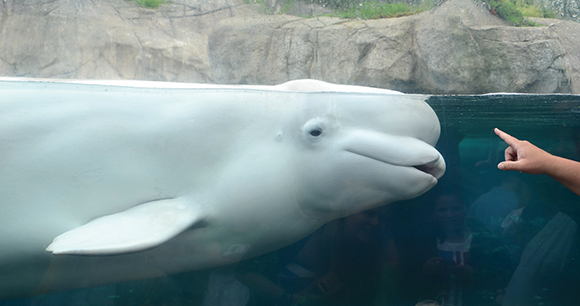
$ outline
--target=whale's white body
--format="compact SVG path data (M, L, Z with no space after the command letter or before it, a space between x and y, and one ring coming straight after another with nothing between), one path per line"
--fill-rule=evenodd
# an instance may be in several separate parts
M386 90L336 85L310 80L295 81L276 86L228 86L116 81L104 82L60 82L0 79L0 299L157 276L228 264L277 249L299 240L331 220L380 205L417 196L432 188L444 171L444 160L433 147L439 136L439 124L436 116L421 96L406 95Z

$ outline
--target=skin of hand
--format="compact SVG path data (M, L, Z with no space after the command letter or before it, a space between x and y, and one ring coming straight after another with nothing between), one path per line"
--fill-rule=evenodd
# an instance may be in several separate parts
M499 170L513 170L531 174L546 174L553 178L578 195L580 195L580 163L572 160L553 155L545 151L526 141L521 141L514 137L496 128L494 132L510 146L505 151L505 161L498 164Z
M496 128L493 130L500 138L506 142L509 146L505 151L505 161L498 164L498 168L501 170L513 170L531 174L546 174L546 168L550 167L554 156L539 148L527 141L522 141Z

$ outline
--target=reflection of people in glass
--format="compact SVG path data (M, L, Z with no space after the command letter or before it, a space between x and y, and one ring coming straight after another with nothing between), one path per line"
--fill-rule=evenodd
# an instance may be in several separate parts
M236 278L250 289L251 295L249 305L372 305L378 283L381 264L380 259L379 235L384 227L381 221L381 209L375 209L334 221L326 225L309 237L298 243L285 249L246 261L238 265Z
M507 175L500 178L499 185L494 187L489 191L483 194L476 199L471 206L470 215L482 222L491 233L497 237L502 237L504 232L503 222L509 214L516 210L525 206L529 201L531 193L526 184L515 176L503 173Z
M498 290L504 289L510 276L510 264L509 253L499 240L491 235L480 222L472 218L467 218L467 213L465 205L459 196L454 194L446 194L438 197L436 201L433 214L436 222L436 238L430 246L426 246L425 255L430 257L423 263L423 272L426 280L422 298L437 298L443 301L445 305L495 305Z
M494 132L510 146L505 151L505 161L498 164L498 168L502 170L513 170L533 174L546 174L558 181L575 193L580 195L580 163L575 161L553 155L545 151L526 141L521 141L514 137L496 128Z
M504 306L513 306L552 305L556 306L573 305L578 305L578 297L580 286L580 268L577 262L578 250L577 237L578 225L568 214L551 210L539 205L533 205L525 208L522 214L522 221L519 230L522 237L524 247L519 264L508 285L504 301Z
M507 288L503 306L558 305L577 305L580 291L580 265L577 261L580 251L577 234L580 215L576 208L561 207L562 212L547 205L528 205L521 214L521 220L516 227L518 235L522 237L522 247L524 247L519 264ZM531 174L546 174L561 183L576 194L580 196L580 163L572 160L553 155L526 141L521 141L498 129L494 129L495 133L509 145L505 152L506 161L499 163L498 168L502 170L513 170Z

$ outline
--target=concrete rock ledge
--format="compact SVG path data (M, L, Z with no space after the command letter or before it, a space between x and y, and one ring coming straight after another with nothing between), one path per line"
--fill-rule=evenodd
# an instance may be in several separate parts
M555 93L580 93L580 23L551 19L534 20L545 26L524 28L510 26L471 0L450 0L430 11L413 16L373 20L348 20L326 17L306 18L284 15L261 15L259 7L239 0L182 0L163 5L157 10L144 9L123 0L84 1L80 0L7 0L0 3L0 76L106 79L133 79L240 84L273 84L299 78L315 78L331 82L388 88L410 93L471 94L494 92Z

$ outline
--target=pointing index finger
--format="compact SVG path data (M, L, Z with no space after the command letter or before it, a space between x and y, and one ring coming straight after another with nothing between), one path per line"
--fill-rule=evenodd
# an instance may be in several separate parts
M519 141L518 139L502 131L497 128L495 128L494 131L501 139L505 141L508 145L513 147L516 146Z

